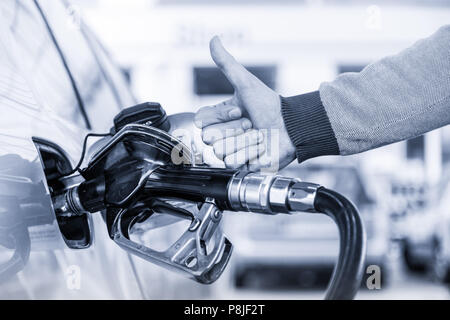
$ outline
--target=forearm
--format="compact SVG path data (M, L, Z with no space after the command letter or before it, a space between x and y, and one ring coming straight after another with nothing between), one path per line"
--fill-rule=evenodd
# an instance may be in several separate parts
M429 38L419 41L411 47L394 56L387 57L368 66L359 73L348 73L340 76L332 82L323 83L317 92L289 98L282 98L282 113L289 134L297 150L297 158L301 161L317 156L338 154L347 155L361 152L413 137L443 126L450 123L450 26L444 26Z

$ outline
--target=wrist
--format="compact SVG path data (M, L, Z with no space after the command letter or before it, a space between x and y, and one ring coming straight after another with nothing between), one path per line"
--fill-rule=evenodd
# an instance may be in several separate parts
M291 138L290 137L288 132L284 121L282 116L281 116L280 137L280 155L284 154L279 158L288 158L286 159L289 163L295 160L296 156L296 148Z
M281 97L281 111L287 134L292 144L295 148L295 154L299 162L315 157L325 155L339 155L339 148L336 137L325 109L320 98L320 93L316 91L309 93L292 97Z
M286 166L292 162L296 159L296 148L289 136L285 128L282 132L280 142L281 140L280 147L281 145L280 156L280 168L282 168Z

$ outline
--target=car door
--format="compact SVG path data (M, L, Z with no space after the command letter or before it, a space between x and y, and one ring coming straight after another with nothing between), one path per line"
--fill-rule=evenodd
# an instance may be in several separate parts
M68 15L63 6L56 5L59 1L24 1L2 0L0 4L1 19L0 24L0 106L2 113L0 124L0 189L2 218L9 216L13 219L0 219L0 233L9 235L0 244L0 264L15 260L19 271L1 280L0 298L78 299L101 298L140 298L139 290L128 255L109 239L100 215L93 218L96 240L91 248L79 251L67 249L58 229L52 206L40 156L37 152L35 138L64 150L64 155L72 165L78 161L84 135L90 130L108 130L112 119L121 107L105 77L93 53L78 30L65 34L70 39L58 42L64 34L54 33L54 28L65 28L59 18ZM17 242L26 243L30 245L21 246L17 250ZM17 251L19 259L14 259Z

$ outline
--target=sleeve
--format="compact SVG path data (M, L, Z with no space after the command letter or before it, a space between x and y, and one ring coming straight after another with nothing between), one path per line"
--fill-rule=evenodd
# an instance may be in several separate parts
M417 136L450 123L450 24L441 28L428 38L418 41L411 47L396 55L387 57L369 65L359 73L346 73L339 76L333 81L322 83L318 91L293 97L282 97L282 114L288 133L296 148L299 162L322 155L348 155L358 153Z

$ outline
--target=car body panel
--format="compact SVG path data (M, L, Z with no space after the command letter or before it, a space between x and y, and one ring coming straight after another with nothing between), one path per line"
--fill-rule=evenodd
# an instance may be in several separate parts
M0 105L2 113L0 120L0 194L2 198L0 224L2 235L0 250L0 263L8 267L15 248L23 258L15 260L19 269L12 273L5 272L0 284L0 299L54 299L143 298L133 270L133 262L124 251L117 247L109 238L101 216L95 216L93 220L96 231L95 243L91 248L79 251L68 249L60 233L53 210L49 190L38 151L33 141L35 137L51 142L64 150L72 166L79 160L82 147L82 140L88 131L79 110L65 69L61 67L61 62L49 37L49 33L39 16L33 1L6 1L0 3L0 62ZM100 93L98 99L86 100L89 106L105 104L98 126L94 123L92 130L106 129L106 123L112 119L117 112L117 108L109 108L113 95L106 99L104 93ZM124 99L124 103L132 104L131 100ZM49 5L49 1L38 1ZM88 93L94 95L98 91Z

